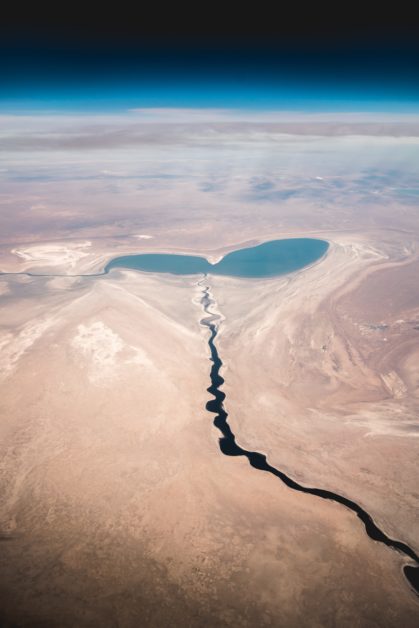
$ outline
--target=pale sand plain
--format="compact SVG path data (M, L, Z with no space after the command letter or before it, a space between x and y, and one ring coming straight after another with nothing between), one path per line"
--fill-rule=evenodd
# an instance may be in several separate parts
M342 506L289 490L280 481L249 467L244 459L227 458L220 453L212 416L205 409L209 372L207 333L198 323L202 315L197 277L183 278L124 271L91 278L3 276L1 322L2 540L1 591L3 624L30 626L417 626L419 605L400 571L406 562L400 554L370 540L357 517ZM323 233L332 244L326 259L298 273L267 281L210 277L211 289L223 319L217 341L223 367L229 421L240 445L268 454L269 462L300 482L338 492L358 501L387 533L418 550L417 507L418 408L419 298L416 288L417 240L395 232L371 233ZM104 240L90 244L68 243L70 267L60 264L62 250L24 250L20 257L5 250L1 269L70 274L98 271L111 256L140 249L136 241ZM152 239L141 243L141 250L152 250ZM234 247L226 240L221 251ZM223 253L210 251L213 260Z
M419 295L417 280L419 265L416 243L406 247L406 239L394 237L386 246L378 242L353 244L355 238L342 235L332 246L327 258L311 268L275 281L234 282L228 278L214 277L213 282L220 309L229 323L222 327L218 341L221 355L225 355L225 384L232 424L243 446L263 450L273 465L281 468L303 484L331 489L358 500L393 538L403 538L416 547L418 543L417 514L419 495L417 489L417 466L419 451L418 425Z

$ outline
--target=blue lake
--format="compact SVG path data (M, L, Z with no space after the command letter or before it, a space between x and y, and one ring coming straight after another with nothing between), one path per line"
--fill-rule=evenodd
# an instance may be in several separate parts
M105 273L114 268L123 268L155 273L168 273L178 275L207 274L249 278L258 278L271 277L295 271L313 263L321 258L327 251L329 245L325 240L306 238L296 238L270 241L254 247L241 249L228 254L216 264L210 264L205 258L197 256L174 254L140 254L117 257L109 262L105 268Z

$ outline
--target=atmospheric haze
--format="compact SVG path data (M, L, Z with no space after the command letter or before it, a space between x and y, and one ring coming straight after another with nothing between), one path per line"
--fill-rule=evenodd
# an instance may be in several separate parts
M218 442L220 435L206 406L211 397L209 331L202 321L208 315L216 326L228 422L240 448L264 454L270 464L304 487L317 487L358 503L385 534L419 553L418 503L419 407L419 227L418 210L419 116L414 113L291 111L192 107L133 107L119 111L5 110L0 114L0 297L1 519L0 618L4 626L112 627L161 626L306 626L415 627L419 620L418 597L402 568L419 566L412 558L370 538L361 520L341 503L293 490L274 476L251 467L244 457L223 457ZM146 273L118 267L103 275L105 266L116 257L145 253L200 255L214 264L231 251L286 238L317 238L330 243L324 258L291 274L255 279L216 275L201 276Z

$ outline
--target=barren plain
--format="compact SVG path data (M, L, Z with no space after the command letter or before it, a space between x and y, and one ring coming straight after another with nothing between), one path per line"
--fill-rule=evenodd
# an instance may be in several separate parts
M183 180L165 192L172 211L152 212L158 204L153 190L139 190L136 203L144 197L144 215L111 220L106 208L102 224L81 224L83 208L77 217L57 213L56 224L19 232L12 213L2 213L7 230L0 251L0 302L1 521L0 614L2 626L118 627L155 626L307 626L414 627L419 623L419 600L401 572L408 559L369 538L357 516L338 504L292 491L277 479L251 468L244 459L222 456L212 415L206 410L210 368L207 331L200 323L202 315L200 276L179 277L122 270L100 275L107 261L121 254L151 251L198 253L213 261L235 248L283 237L322 237L331 243L326 257L307 269L265 281L208 276L216 308L222 317L217 338L230 423L240 446L266 454L270 463L302 484L335 491L358 502L387 534L419 551L418 507L419 405L419 227L415 206L393 198L390 183L381 197L369 196L355 175L342 175L341 185L358 190L349 201L327 196L326 157L317 180L312 166L309 193L324 185L326 197L309 205L298 197L273 195L272 178L251 175L252 196L238 199L236 188L227 195L224 175L212 176L209 201L197 214L179 209L191 191ZM13 204L18 189L40 207L56 182L17 182L9 177L3 202ZM79 209L77 183L66 201ZM310 150L324 150L323 139L310 139ZM216 203L220 188L229 211L223 212ZM133 202L132 178L128 178L125 200ZM202 200L203 179L199 178L196 205ZM243 160L243 170L257 169ZM66 179L63 184L67 192L73 184Z

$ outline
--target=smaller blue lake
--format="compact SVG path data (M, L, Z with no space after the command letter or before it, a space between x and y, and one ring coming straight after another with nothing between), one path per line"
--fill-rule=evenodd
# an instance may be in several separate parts
M241 249L228 254L216 264L210 264L205 258L198 256L171 254L141 254L117 257L109 262L105 268L105 273L114 268L123 268L155 273L168 273L178 275L209 274L248 278L262 278L280 275L298 270L313 263L321 258L327 251L329 245L325 240L306 238L296 238L270 241L254 247Z

